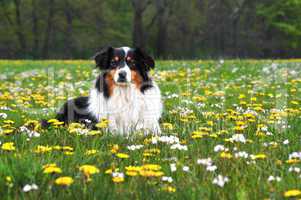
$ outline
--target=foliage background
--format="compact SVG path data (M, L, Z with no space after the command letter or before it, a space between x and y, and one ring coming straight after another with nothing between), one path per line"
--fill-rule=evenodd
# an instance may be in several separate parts
M261 58L283 58L300 57L301 47L300 41L301 37L301 0L186 0L59 0L0 0L0 58L54 59L63 58L90 58L96 50L105 45L122 46L139 46L145 48L158 58L170 59L179 58L217 58L221 57L230 58L244 57Z

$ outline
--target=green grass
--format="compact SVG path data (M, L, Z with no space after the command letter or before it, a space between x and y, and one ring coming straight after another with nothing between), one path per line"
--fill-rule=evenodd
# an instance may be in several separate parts
M0 64L0 113L7 113L7 119L0 118L0 139L1 145L0 154L0 191L1 199L283 199L286 191L294 189L301 189L300 173L288 171L290 167L301 167L300 159L296 159L294 163L288 163L289 155L295 152L300 152L301 108L301 64L297 61L284 61L230 60L223 63L216 61L159 61L153 74L161 89L164 102L164 113L161 121L162 135L172 135L178 137L181 144L187 146L187 150L179 150L171 149L171 144L160 142L153 144L151 135L145 136L140 133L132 133L130 137L114 135L101 129L94 135L71 133L69 127L53 126L45 130L35 125L38 119L53 119L55 112L67 98L88 94L93 81L98 73L91 61L10 61L2 60ZM172 183L161 181L162 177L128 176L125 167L130 166L142 166L146 164L158 164L165 176L172 177ZM87 178L78 168L85 164L96 166L101 172L91 175L91 181L87 182ZM61 174L43 174L43 165L53 163L63 170ZM206 166L198 164L196 160L210 157L217 167L216 171L207 171ZM61 176L70 176L75 181L69 186L55 185L55 179ZM125 174L124 181L120 183L114 183L111 174L105 173L108 169ZM36 130L41 137L30 137L20 130L21 125ZM212 182L219 174L230 179L222 188ZM53 147L59 144L60 150L53 148L49 152L39 153L35 152L39 145ZM26 193L22 191L25 184L37 184L40 189ZM113 145L119 145L117 152L127 154L130 158L123 159L111 152ZM7 142L14 142L15 149L11 151L3 150L3 144ZM228 139L242 134L247 141L243 142L230 141ZM128 145L144 145L141 149L131 151L127 149ZM240 152L247 152L248 158L239 158L234 155ZM217 152L213 149L218 145L223 145L226 150ZM280 177L281 181L268 181L269 176ZM174 173L169 166L174 163L178 167ZM96 154L86 155L87 150L96 150ZM63 150L62 146L70 146L73 150ZM183 171L183 166L189 166L189 172ZM194 138L194 131L198 133L199 138ZM282 144L287 139L290 144ZM7 120L13 120L12 124Z

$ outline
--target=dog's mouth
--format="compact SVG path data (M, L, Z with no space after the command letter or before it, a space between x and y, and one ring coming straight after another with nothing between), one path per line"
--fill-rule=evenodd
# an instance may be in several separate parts
M130 82L125 78L118 78L117 82L115 83L118 85L122 86L126 86L130 84Z

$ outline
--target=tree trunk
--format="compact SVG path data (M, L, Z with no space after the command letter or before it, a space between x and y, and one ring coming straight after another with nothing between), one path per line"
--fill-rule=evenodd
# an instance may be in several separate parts
M52 33L53 25L54 7L54 0L48 0L48 14L47 23L45 31L44 43L42 51L42 57L44 58L48 58L50 37Z
M37 2L36 0L32 0L32 27L33 41L32 50L32 54L35 58L39 57L38 53L39 45L39 39L38 26L38 22L37 9Z
M23 30L24 32L23 25L21 16L20 7L20 0L14 0L15 10L16 23L16 27L15 29L16 33L20 46L23 56L25 52L26 52L27 48L25 36Z
M133 30L132 34L133 38L133 46L136 47L145 48L145 34L143 28L143 14L148 5L150 1L140 0L132 0L132 4L134 9L133 26Z
M156 40L156 52L158 57L164 57L166 53L166 48L167 34L168 22L167 24L168 18L168 4L166 0L157 0L156 3L157 14L158 30Z
M72 6L69 1L70 0L65 0L64 11L64 13L67 25L66 24L65 35L65 52L67 57L70 58L72 55L72 37L73 27L72 29L73 21Z

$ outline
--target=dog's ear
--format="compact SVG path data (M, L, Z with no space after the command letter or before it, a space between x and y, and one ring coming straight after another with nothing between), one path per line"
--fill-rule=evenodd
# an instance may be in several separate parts
M97 67L102 70L108 69L110 64L110 60L112 56L113 51L113 47L109 46L110 47L105 47L100 50L102 51L97 52L93 57L94 61L95 59L96 67Z
M155 63L153 58L150 55L146 54L146 52L140 48L138 47L139 48L135 48L135 51L136 59L142 62L148 72L151 68L152 70L155 66Z

